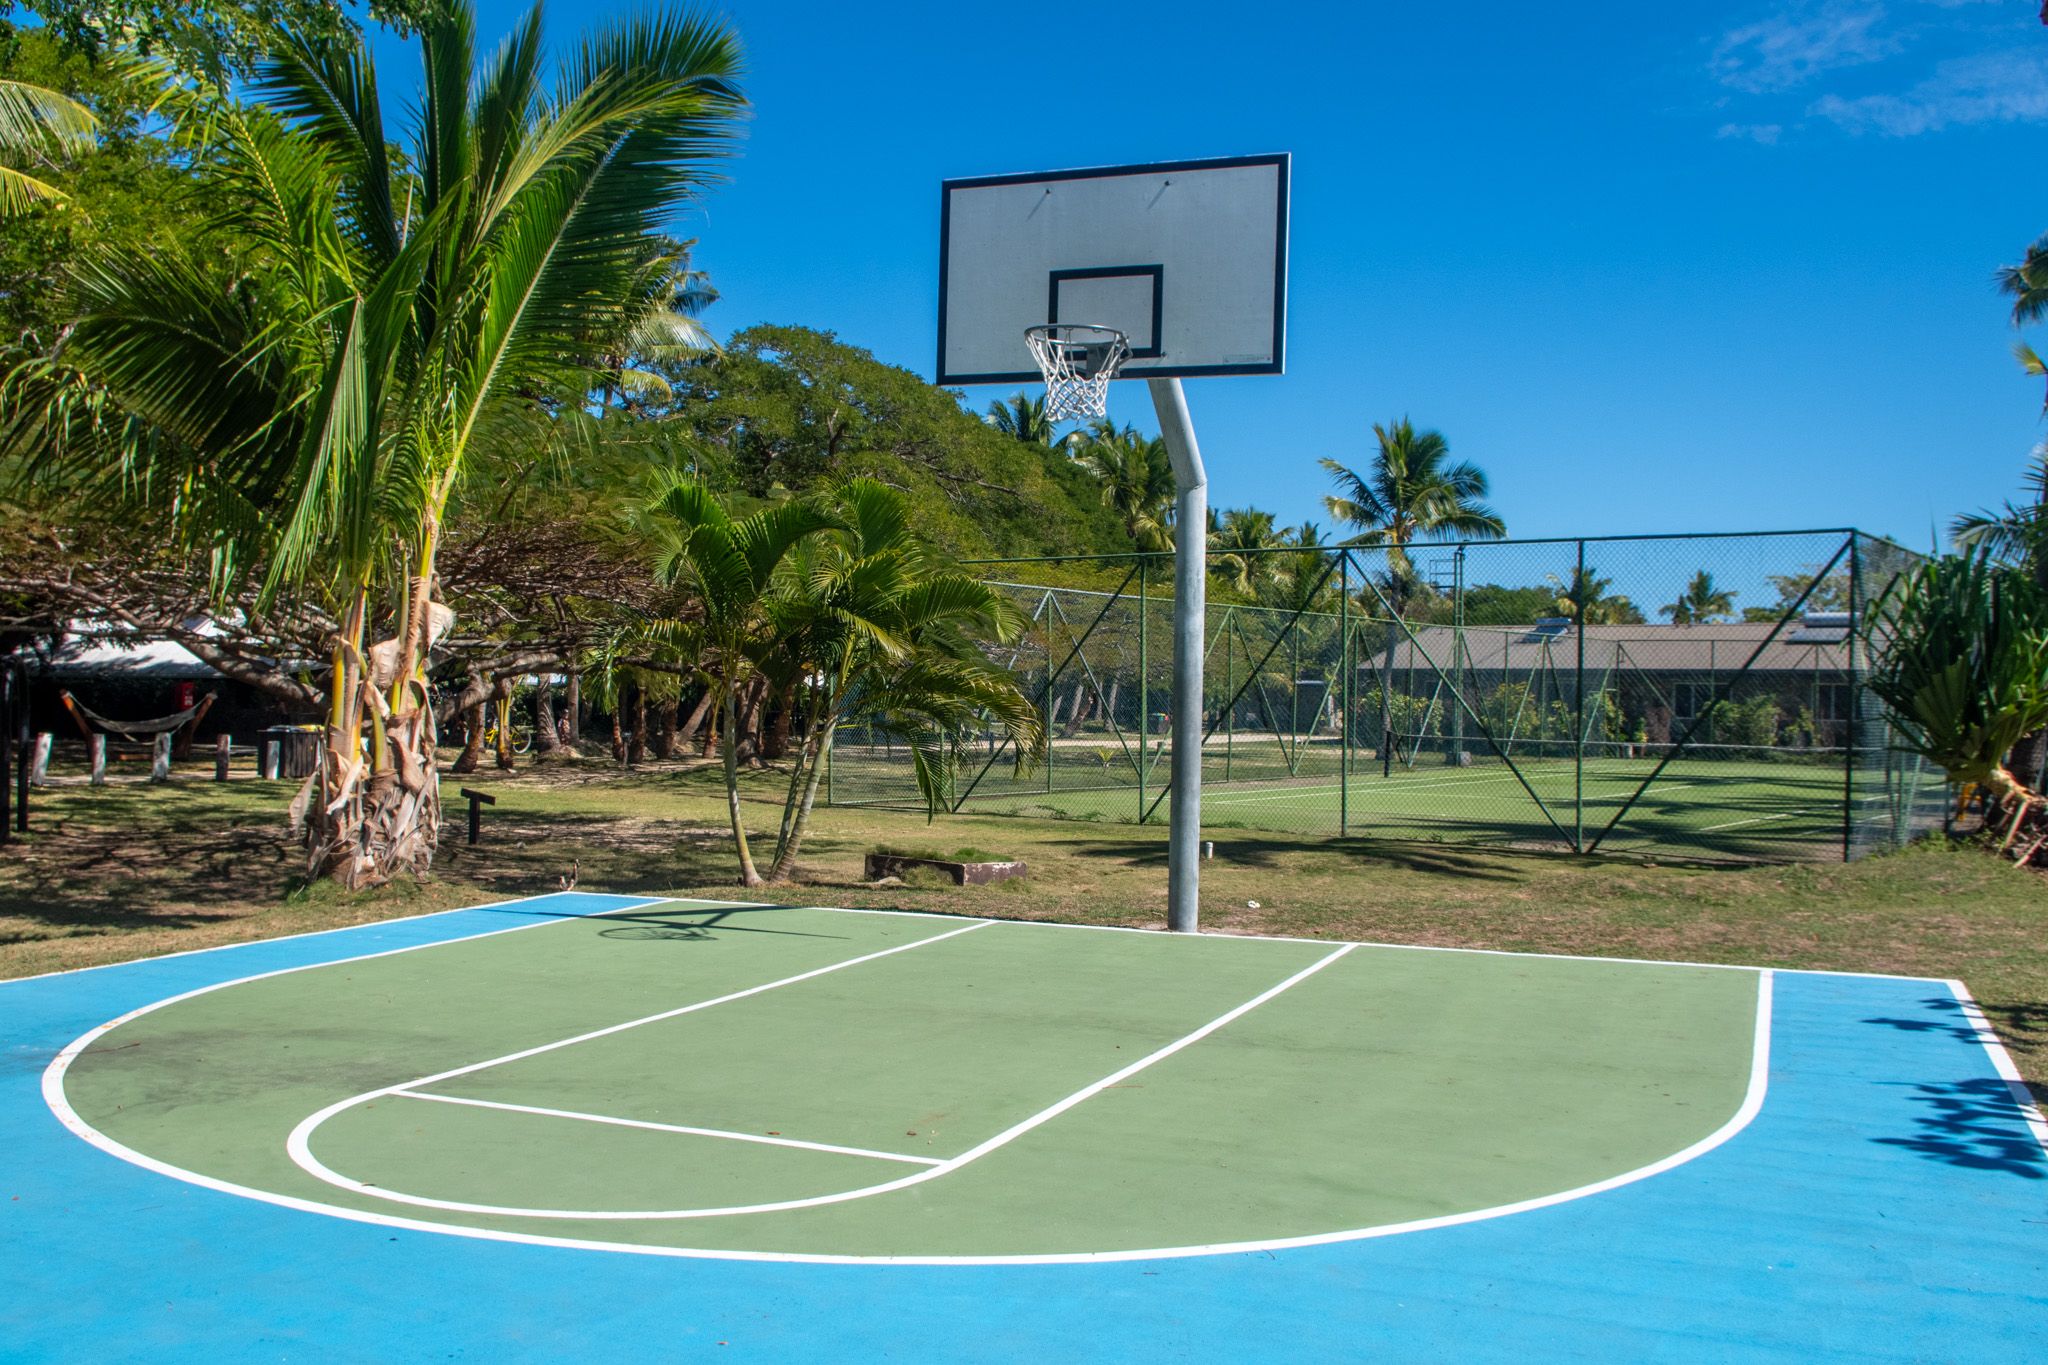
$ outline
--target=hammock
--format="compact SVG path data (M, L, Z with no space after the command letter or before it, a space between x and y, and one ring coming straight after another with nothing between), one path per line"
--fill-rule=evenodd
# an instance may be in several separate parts
M104 717L86 707L67 691L60 693L61 701L72 712L89 739L93 729L115 734L139 744L147 737L177 730L194 721L210 707L217 694L209 692L193 706L173 715L158 718L130 721L118 721Z

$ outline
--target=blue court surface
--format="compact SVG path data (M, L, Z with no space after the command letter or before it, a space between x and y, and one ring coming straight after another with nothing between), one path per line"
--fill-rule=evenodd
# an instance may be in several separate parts
M12 1361L603 1359L709 1355L787 1359L2002 1360L2037 1356L2048 1320L2048 1134L1966 991L1948 981L1265 940L1228 940L569 893L0 984L0 1358ZM677 1056L694 1058L692 1105L791 1114L844 1132L680 1123L652 1104ZM921 1084L985 1126L867 1135L862 1104ZM580 954L623 943L673 945L613 981L574 977ZM979 1066L934 1052L931 1076L874 1051L890 1039L969 1049ZM1015 1001L1054 997L1041 1049ZM299 1084L338 1099L292 1128ZM476 1060L485 1023L503 1040L554 1039ZM1547 1081L1512 1059L1521 1045L1564 1065ZM1428 1139L1372 1131L1374 1113L1400 1113ZM704 1193L749 1182L768 1193L733 1208Z

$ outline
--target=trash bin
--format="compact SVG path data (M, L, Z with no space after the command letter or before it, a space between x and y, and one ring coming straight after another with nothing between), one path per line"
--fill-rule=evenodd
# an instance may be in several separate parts
M259 771L270 776L272 769L266 758L275 753L275 776L290 779L303 779L318 770L321 727L308 725L295 726L273 726L261 731L259 738Z

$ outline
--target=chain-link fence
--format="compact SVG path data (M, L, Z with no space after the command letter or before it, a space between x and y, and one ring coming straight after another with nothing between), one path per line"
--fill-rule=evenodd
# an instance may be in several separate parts
M1773 860L1851 858L1939 825L1946 795L1940 775L1898 750L1864 678L1869 663L1856 624L1864 607L1915 555L1854 530L1735 535L1490 542L1383 548L1287 547L1212 555L1202 746L1205 827L1358 835L1651 855ZM1039 707L1050 740L1045 760L1024 773L993 736L958 766L953 808L1083 820L1164 822L1170 765L1171 563L1164 556L984 563L1031 625L1018 641L990 648ZM835 804L919 804L907 752L859 729L842 733L831 761L827 798Z

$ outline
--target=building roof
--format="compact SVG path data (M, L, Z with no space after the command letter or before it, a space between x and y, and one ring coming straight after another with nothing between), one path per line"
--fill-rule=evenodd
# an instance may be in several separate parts
M39 671L40 675L57 680L110 679L130 678L155 681L214 680L223 676L180 644L165 640L122 643L105 638L106 627L102 623L76 622ZM205 631L207 623L192 628Z
M1834 616L1823 622L1817 617L1785 624L1772 639L1775 622L1723 622L1676 626L1665 624L1591 625L1585 628L1585 664L1588 670L1616 668L1670 674L1729 674L1741 669L1760 645L1764 646L1750 673L1845 672L1849 666L1847 617ZM1539 622L1526 627L1468 627L1465 631L1468 666L1476 670L1526 673L1545 668L1576 668L1578 657L1578 631L1568 622ZM1398 669L1449 666L1453 656L1453 627L1446 625L1414 626L1415 645L1404 635L1394 650L1393 666ZM1380 667L1385 655L1362 662L1361 667Z

